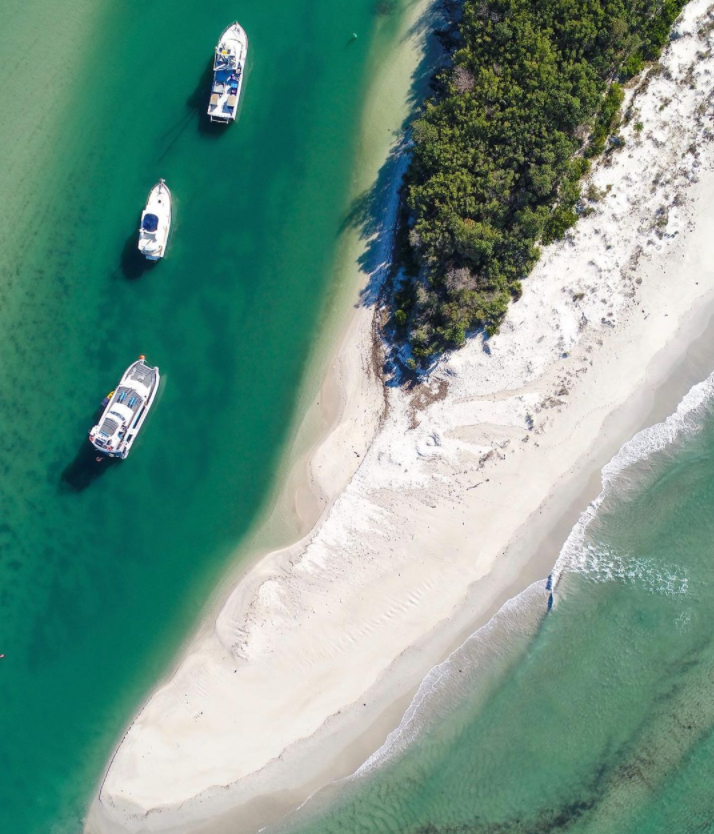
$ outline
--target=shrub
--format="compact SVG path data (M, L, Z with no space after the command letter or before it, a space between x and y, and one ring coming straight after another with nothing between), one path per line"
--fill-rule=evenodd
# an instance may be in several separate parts
M403 189L396 257L410 279L395 296L395 323L406 331L415 358L424 360L447 347L460 346L471 328L483 327L490 336L497 332L510 299L520 296L520 282L539 260L539 244L558 240L577 221L582 177L589 169L589 159L607 150L609 138L617 128L624 91L612 78L628 78L640 71L646 61L656 58L686 0L465 0L450 65L434 79L435 96L427 102L412 127L414 149Z

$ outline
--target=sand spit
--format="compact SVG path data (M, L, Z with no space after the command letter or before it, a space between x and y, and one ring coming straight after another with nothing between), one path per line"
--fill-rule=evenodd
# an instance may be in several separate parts
M135 721L115 755L90 818L90 831L220 831L228 813L232 832L255 830L304 798L315 786L352 769L376 749L398 717L374 725L389 704L409 697L425 673L463 629L463 604L476 595L480 612L488 610L507 588L530 585L521 555L543 517L556 514L646 418L654 393L704 328L714 309L714 168L712 106L714 91L714 11L707 0L692 0L661 63L628 95L629 121L621 132L626 144L599 164L591 178L587 208L592 210L562 243L548 249L498 335L486 343L478 336L412 387L383 387L371 368L372 328L370 312L362 310L352 320L335 362L343 393L339 423L311 457L311 475L320 491L333 498L314 530L301 541L262 560L234 589L209 633L193 645L170 681L158 690Z

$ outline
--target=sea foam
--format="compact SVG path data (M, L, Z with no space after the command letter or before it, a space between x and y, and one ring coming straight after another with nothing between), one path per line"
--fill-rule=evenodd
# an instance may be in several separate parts
M666 450L673 451L688 436L699 431L703 424L703 417L714 399L714 373L705 380L693 386L679 404L675 412L662 422L642 430L633 436L601 470L601 491L581 515L563 545L551 575L554 591L566 571L580 571L594 578L611 579L625 579L632 576L647 577L648 565L641 560L629 560L588 540L586 533L606 499L615 491L622 495L641 484L642 474L641 466ZM664 586L673 592L686 590L686 578L677 574L674 567L675 573L662 578Z
M447 712L451 711L466 694L472 700L479 695L473 675L493 667L495 660L514 662L536 632L546 613L548 592L555 591L564 574L569 571L587 573L590 578L603 581L614 580L644 584L650 591L671 594L685 594L688 586L686 574L676 566L664 569L641 558L629 558L588 540L586 533L606 498L614 491L628 491L640 483L641 473L633 477L631 468L679 444L688 436L700 430L704 415L714 400L714 373L704 381L692 387L679 404L675 412L662 422L640 431L622 447L601 472L602 489L576 522L561 550L549 580L538 581L507 602L490 621L475 632L444 661L431 669L424 679L398 727L389 734L383 745L362 764L348 780L363 778L400 755Z
M496 665L501 672L505 665L513 665L536 632L545 612L545 582L541 580L534 583L520 594L506 602L488 622L471 635L441 663L431 669L424 679L398 727L390 733L382 746L370 756L350 778L364 777L379 766L400 754L446 713L450 713L467 694L471 702L476 698L486 696L490 680L474 681L474 674L488 666L493 672Z

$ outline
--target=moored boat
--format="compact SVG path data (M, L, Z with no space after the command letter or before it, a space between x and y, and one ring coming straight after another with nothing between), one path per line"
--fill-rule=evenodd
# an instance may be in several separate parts
M214 74L208 111L210 122L230 123L235 120L242 88L248 45L246 33L238 23L234 22L222 33L215 51L213 70Z
M152 189L141 217L138 246L140 253L150 260L156 261L163 257L165 253L170 230L172 215L172 206L171 193L162 178Z
M98 424L90 430L89 439L96 450L109 457L126 458L144 422L154 400L160 381L159 368L146 365L145 356L141 357L129 367L122 377L115 391L111 394Z

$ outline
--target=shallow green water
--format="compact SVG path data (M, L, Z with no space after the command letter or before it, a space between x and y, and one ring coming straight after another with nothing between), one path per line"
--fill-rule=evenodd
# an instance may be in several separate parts
M714 424L712 381L687 395L688 408L698 399L698 407L636 437L605 470L607 485L603 499L585 528L577 527L558 563L554 610L549 614L545 582L533 586L427 677L417 698L422 702L357 777L323 791L282 828L291 834L378 833L423 834L486 834L562 832L585 834L658 834L714 831Z
M0 764L0 832L74 832L118 734L186 637L211 589L264 503L292 418L302 373L334 283L331 271L349 194L361 108L377 35L388 45L390 21L376 15L373 0L203 0L25 2L4 0L0 36L0 223L0 602ZM95 467L85 438L101 399L140 352L162 369L162 390L128 462ZM250 38L249 66L238 124L211 132L202 117L212 49L221 30L238 15ZM159 177L165 177L175 197L174 224L167 259L148 270L134 257L135 230L146 193Z

